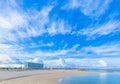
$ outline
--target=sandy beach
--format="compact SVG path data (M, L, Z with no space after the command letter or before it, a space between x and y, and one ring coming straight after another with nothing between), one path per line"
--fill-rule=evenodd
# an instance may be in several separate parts
M35 71L26 71L10 72L0 72L0 84L58 84L58 79L66 76L78 75L83 74L98 74L102 72L83 71L77 70L37 70Z

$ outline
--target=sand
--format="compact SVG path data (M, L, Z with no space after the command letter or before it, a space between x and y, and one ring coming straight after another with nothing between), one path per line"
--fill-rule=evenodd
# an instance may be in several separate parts
M99 74L103 72L96 72L88 71L72 70L38 70L36 71L28 71L12 72L0 72L0 84L58 84L58 79L62 78L62 77L75 75L86 74Z

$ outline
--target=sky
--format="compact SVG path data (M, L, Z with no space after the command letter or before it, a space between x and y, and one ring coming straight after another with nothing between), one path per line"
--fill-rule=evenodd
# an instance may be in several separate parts
M22 64L25 62L35 62L39 63L43 62L45 67L57 67L61 68L65 67L70 68L79 68L83 67L92 68L101 68L105 67L110 68L110 67L115 68L120 68L120 9L119 11L120 5L120 0L64 0L0 0L0 66L4 66L5 64L9 66L9 64Z

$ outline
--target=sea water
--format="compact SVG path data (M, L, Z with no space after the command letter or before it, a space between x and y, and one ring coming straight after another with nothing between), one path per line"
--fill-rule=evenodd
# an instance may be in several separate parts
M85 75L71 76L66 77L59 79L59 84L120 84L120 73L116 72L112 72L110 73L93 74L88 74L90 75L87 74Z

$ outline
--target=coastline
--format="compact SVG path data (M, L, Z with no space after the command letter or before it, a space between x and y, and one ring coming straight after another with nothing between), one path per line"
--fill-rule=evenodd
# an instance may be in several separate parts
M37 70L39 71L29 71L31 72L27 71L23 72L25 71L22 72L21 70L20 74L23 73L22 75L17 75L13 77L5 78L4 76L4 79L1 79L0 84L26 84L24 83L29 84L58 84L58 79L59 79L66 76L80 75L83 74L99 74L104 72L87 71L75 70L39 70L41 71ZM25 73L25 72L29 72L30 73ZM13 74L15 74L14 72Z

